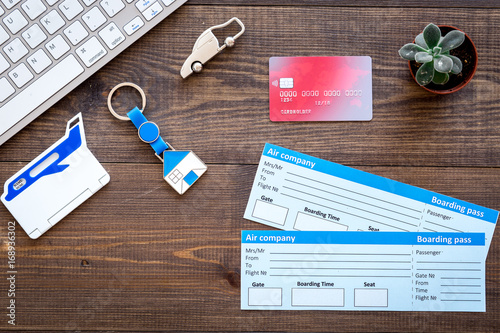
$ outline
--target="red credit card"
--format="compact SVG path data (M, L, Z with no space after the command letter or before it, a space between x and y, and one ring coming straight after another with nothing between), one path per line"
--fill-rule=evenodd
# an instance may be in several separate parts
M372 119L372 62L369 56L345 56L340 57L270 57L269 66L270 121L368 121Z

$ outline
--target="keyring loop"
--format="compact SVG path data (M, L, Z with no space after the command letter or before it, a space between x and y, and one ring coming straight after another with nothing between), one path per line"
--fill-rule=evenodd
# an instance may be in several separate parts
M116 117L117 119L122 120L126 120L124 121L130 120L128 117L122 116L116 113L111 104L111 101L112 97L116 90L122 87L127 86L131 87L135 89L140 93L142 100L142 105L141 114L144 110L146 105L146 97L144 91L136 84L129 82L124 82L117 85L113 88L111 90L108 96L107 102L108 108L112 115Z

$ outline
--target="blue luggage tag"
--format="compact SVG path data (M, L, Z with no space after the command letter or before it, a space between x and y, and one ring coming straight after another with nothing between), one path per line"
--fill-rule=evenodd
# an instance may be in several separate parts
M79 114L67 122L66 135L55 143L22 169L5 182L1 200L13 216L32 239L36 239L109 182L110 176L87 147L83 124L82 116L80 112Z
M163 162L164 166L163 176L166 182L182 195L205 173L207 167L199 157L191 151L182 151L176 150L161 137L159 128L157 124L147 120L143 113L146 102L145 94L140 87L132 83L126 82L118 85L113 88L108 96L108 107L110 111L117 119L124 120L131 120L138 130L138 136L144 142L150 144L154 151L156 156ZM116 113L112 107L111 100L113 94L119 87L128 86L135 88L140 92L142 99L142 110L136 107L127 113L127 117L121 116Z

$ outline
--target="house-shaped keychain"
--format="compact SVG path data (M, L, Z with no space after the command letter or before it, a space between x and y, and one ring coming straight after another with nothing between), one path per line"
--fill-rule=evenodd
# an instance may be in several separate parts
M191 151L167 150L163 152L164 178L179 194L185 193L202 174L207 170L207 166Z
M165 180L169 184L181 195L185 193L203 173L207 170L207 166L191 151L177 151L161 138L158 126L154 123L147 120L140 110L137 107L126 114L138 129L138 134L141 140L150 144L155 151L156 155L164 163L164 171L163 176Z
M150 144L154 151L156 156L163 162L164 166L163 176L166 182L172 186L179 194L183 194L207 171L207 166L191 151L177 151L160 136L160 131L158 125L153 122L147 120L143 113L146 103L146 98L142 89L135 84L128 82L124 82L114 87L108 96L108 108L113 115L118 119L123 120L130 120L138 130L138 136L144 142ZM111 99L113 94L119 87L128 86L135 88L140 92L142 99L142 110L136 107L127 113L127 117L118 115L111 106Z

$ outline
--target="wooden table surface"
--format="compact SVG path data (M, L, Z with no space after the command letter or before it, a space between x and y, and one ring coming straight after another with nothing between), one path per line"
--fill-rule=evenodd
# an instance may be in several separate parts
M30 240L18 224L16 228L16 327L7 324L7 222L14 219L0 204L2 252L0 329L34 330L51 332L59 330L100 331L294 331L315 332L353 331L500 332L500 235L493 237L486 263L486 313L336 311L240 311L240 230L273 229L242 218L263 147L268 142L490 208L500 210L500 95L499 36L500 3L496 1L416 1L246 0L191 0L0 148L0 180L4 181L64 135L67 120L82 111L88 147L111 175L111 182L37 240ZM320 122L274 123L269 121L268 64L271 56L346 56L371 55L373 63L373 120L366 122ZM429 23L453 25L469 33L479 52L479 66L472 83L457 93L445 96L434 95L417 86L397 51ZM129 123L118 121L107 111L106 98L111 88L122 81L132 81L144 88L148 97L147 117L158 124L165 138L176 148L193 150L208 166L208 172L182 197L162 179L162 166L149 147L138 139L136 129ZM234 16L241 18L247 29L234 46L208 62L201 74L183 80L178 72L201 32ZM129 108L139 103L139 95L123 88L116 96L117 105Z

